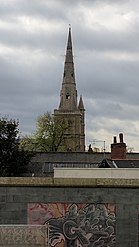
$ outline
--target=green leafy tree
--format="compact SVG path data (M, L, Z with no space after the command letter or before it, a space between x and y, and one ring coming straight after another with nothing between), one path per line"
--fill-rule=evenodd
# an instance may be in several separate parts
M64 135L67 130L69 127L68 123L64 122L64 120L58 119L53 116L55 115L53 115L48 112L38 117L37 121L36 130L33 136L25 136L21 141L21 147L22 145L25 149L38 151L45 152L50 152L65 151L64 140Z
M18 124L20 124L14 120L9 120L5 118L0 118L0 176L17 176L25 172L26 166L29 162L31 158L34 154L28 151L26 151L22 148L20 148L19 142L20 140Z
M24 150L28 150L32 152L38 151L38 143L36 143L36 140L34 135L27 135L23 137L20 139L20 147L24 149Z

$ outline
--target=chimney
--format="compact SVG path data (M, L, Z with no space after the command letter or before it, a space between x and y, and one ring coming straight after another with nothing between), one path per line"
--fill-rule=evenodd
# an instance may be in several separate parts
M119 135L120 143L123 143L123 133L120 133Z
M124 159L122 160L126 159L126 145L123 140L123 133L120 133L119 136L119 141L117 144L116 137L115 135L114 137L114 141L112 145L111 143L111 159L113 160L120 159Z
M112 143L117 143L117 140L115 135L114 137L114 142Z

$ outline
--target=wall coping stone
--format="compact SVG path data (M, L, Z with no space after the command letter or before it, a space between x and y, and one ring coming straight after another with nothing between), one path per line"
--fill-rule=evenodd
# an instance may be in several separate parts
M124 179L104 178L56 178L50 177L52 178L32 177L0 177L0 185L1 187L5 186L12 187L10 186L23 187L120 187L135 188L139 188L139 179Z

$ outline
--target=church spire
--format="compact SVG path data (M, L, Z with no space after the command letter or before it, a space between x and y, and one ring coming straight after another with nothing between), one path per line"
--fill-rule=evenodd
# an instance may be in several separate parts
M65 130L63 139L61 144L59 150L68 151L85 151L85 120L84 122L85 115L85 111L82 96L80 97L79 104L77 104L77 96L76 83L74 69L74 65L72 47L72 42L71 27L69 26L68 36L66 48L66 53L64 66L64 70L62 84L60 95L60 101L59 108L54 110L54 115L55 119L56 119L62 123L64 122L67 123L67 129Z
M71 28L69 25L69 30L68 39L67 46L66 55L64 68L63 83L75 83L74 65L73 59L72 44L71 32Z
M60 101L60 104L59 109L62 110L76 110L77 108L77 93L75 80L74 65L73 59L72 44L71 32L71 28L69 25L69 30L68 37L66 53L64 68L64 72L63 77Z

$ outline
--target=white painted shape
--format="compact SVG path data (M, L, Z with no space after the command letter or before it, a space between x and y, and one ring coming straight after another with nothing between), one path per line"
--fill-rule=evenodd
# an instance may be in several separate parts
M62 168L54 168L54 178L113 178L132 179L139 179L139 168L104 168L106 169L100 168Z

